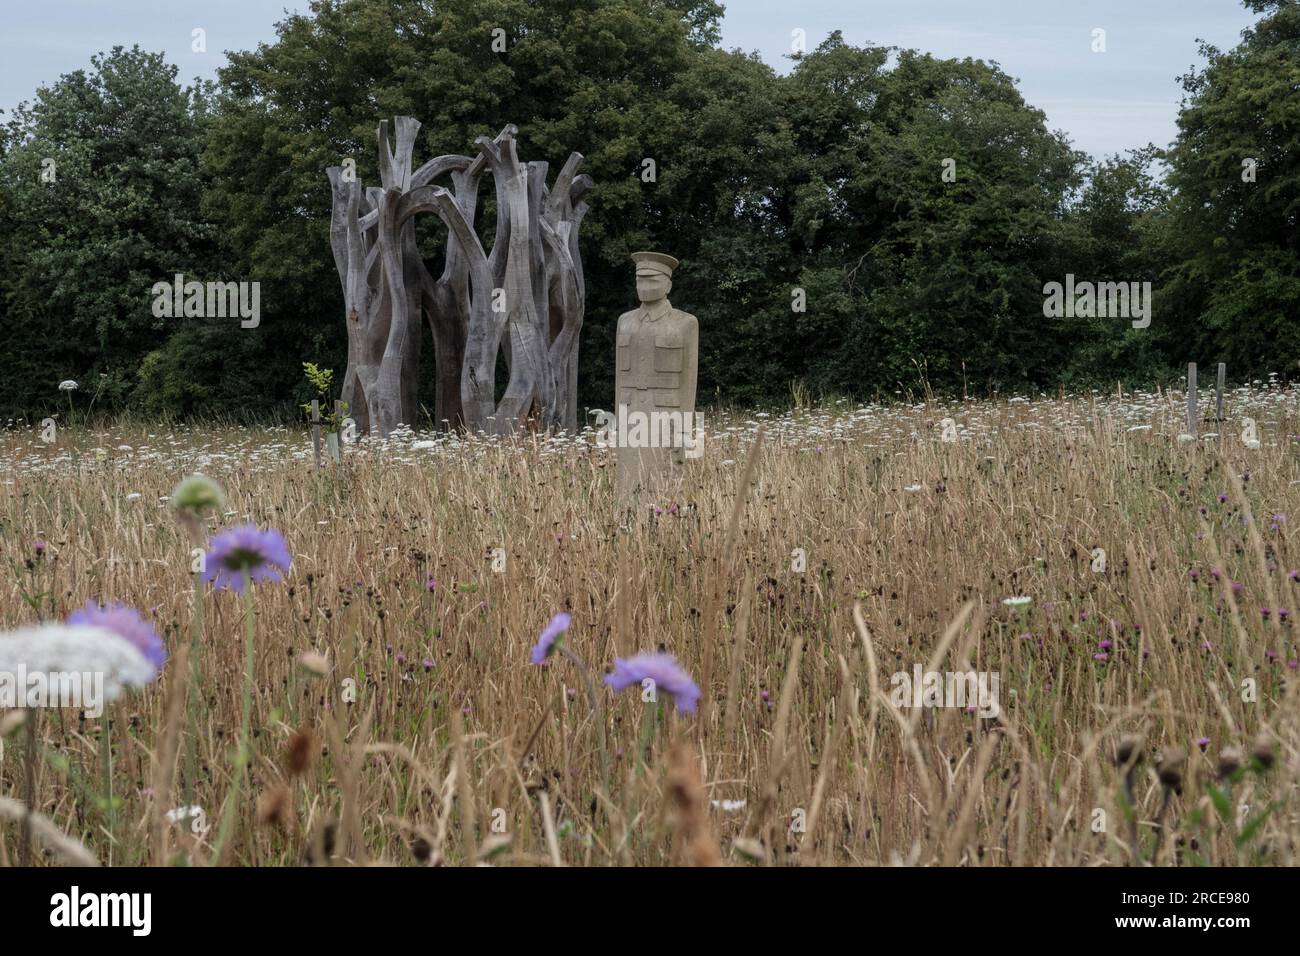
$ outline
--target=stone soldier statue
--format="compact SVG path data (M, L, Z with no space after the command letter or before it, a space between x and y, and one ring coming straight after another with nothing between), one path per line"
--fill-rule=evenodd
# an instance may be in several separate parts
M673 307L667 297L678 260L662 253L638 252L631 255L636 265L636 287L641 306L620 316L617 324L616 411L618 418L617 486L619 503L629 505L638 490L658 491L681 475L680 467L698 437L693 425L698 365L698 323L696 317Z

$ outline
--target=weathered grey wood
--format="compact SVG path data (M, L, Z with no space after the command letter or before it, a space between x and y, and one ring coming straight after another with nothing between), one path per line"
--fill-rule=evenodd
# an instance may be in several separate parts
M548 418L560 428L577 430L576 380L578 339L585 309L585 294L580 256L576 248L576 229L586 211L586 204L574 205L574 199L591 187L590 177L575 174L584 157L576 152L571 155L556 179L554 189L548 191L542 182L543 204L538 220L539 248L543 252L546 312L550 346L548 356L553 398L548 409Z
M481 137L478 144L484 151L495 178L502 184L505 203L497 212L509 216L509 235L502 287L504 291L510 354L510 375L505 392L496 408L494 429L497 434L508 434L523 424L533 410L534 401L540 397L543 407L549 395L539 396L546 385L543 376L544 354L543 335L533 293L533 245L531 238L533 216L530 206L530 175L518 158L513 137L498 144L492 143Z
M322 467L321 448L321 422L318 399L311 402L311 417L315 464L318 471Z
M1216 426L1216 432L1220 431L1220 425L1223 420L1223 398L1226 376L1226 364L1220 361L1217 368L1216 395L1216 410L1215 414Z
M341 460L346 442L346 435L342 423L345 417L344 402L336 399L334 403L334 408L335 418L339 423L338 440L339 454Z
M434 340L436 424L508 433L531 419L548 428L576 430L578 342L585 305L584 277L577 233L588 206L579 199L593 186L590 177L576 174L582 155L573 152L550 190L546 187L547 163L520 163L516 151L517 128L507 124L495 138L479 137L476 156L442 155L412 171L412 156L420 124L408 116L378 125L380 187L365 188L343 180L341 166L328 169L333 195L331 246L344 291L349 350L342 396L359 428L385 435L402 422L413 425L418 405L420 314L428 320ZM412 217L421 212L434 212L448 227L445 267L435 280L419 256ZM474 227L479 177L490 170L497 195L496 235L490 253L485 252ZM494 401L497 356L504 354L510 378L500 403ZM491 310L496 289L505 290L505 313ZM452 191L431 185L450 174Z
M1196 363L1188 363L1187 382L1187 419L1188 433L1194 436L1198 434L1196 415L1197 399L1197 370Z

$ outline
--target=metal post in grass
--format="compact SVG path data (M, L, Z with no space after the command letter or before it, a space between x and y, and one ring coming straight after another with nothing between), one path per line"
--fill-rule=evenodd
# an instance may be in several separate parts
M318 471L322 468L321 451L321 420L318 400L311 401L311 414L312 430L315 460L315 464Z
M1187 421L1188 433L1195 437L1198 433L1196 417L1197 395L1197 370L1196 363L1192 362L1188 364L1187 381Z
M1216 399L1216 432L1220 430L1223 419L1223 397L1226 375L1226 363L1220 362L1217 368Z

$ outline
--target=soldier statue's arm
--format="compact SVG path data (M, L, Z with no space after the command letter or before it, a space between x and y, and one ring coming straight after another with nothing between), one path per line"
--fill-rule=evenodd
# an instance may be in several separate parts
M686 321L683 333L684 356L682 387L682 407L695 411L698 362L698 321L694 315L685 314Z
M628 324L635 310L620 314L616 324L614 366L615 370L615 391L613 408L616 415L624 383L623 352L619 344L627 333Z

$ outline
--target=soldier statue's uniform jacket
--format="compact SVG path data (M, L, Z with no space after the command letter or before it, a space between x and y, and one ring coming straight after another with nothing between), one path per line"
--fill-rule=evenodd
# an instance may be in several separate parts
M617 404L625 407L628 415L639 411L653 422L652 413L694 413L698 362L698 323L695 316L677 309L665 298L625 313L618 319L615 387ZM621 496L644 487L657 486L684 461L684 442L691 441L690 426L683 431L681 423L691 420L677 417L672 442L665 442L653 434L659 430L653 427L646 430L658 444L671 447L626 447L625 436L620 435L618 453L618 486Z

